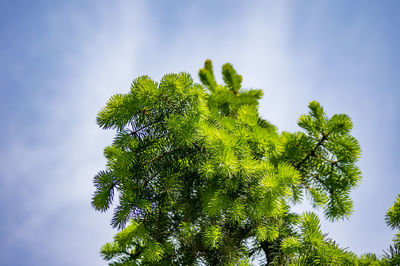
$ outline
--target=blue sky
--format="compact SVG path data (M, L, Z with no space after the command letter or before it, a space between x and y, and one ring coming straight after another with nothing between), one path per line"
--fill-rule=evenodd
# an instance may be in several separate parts
M128 91L132 78L145 74L159 80L165 73L187 71L195 77L206 58L212 59L216 70L225 62L231 62L244 77L244 86L264 89L265 95L260 107L262 116L271 121L281 130L297 131L296 121L311 100L319 100L329 114L346 113L353 117L354 134L360 141L363 156L359 163L363 174L363 183L352 193L356 211L351 219L333 224L324 221L322 228L342 245L359 254L371 251L379 254L388 247L394 234L384 223L384 214L400 191L399 164L400 80L400 40L398 11L400 6L397 1L220 1L125 1L4 1L0 2L0 126L0 256L2 265L105 265L98 253L100 246L111 239L114 233L109 224L111 214L97 213L89 205L93 190L92 177L105 166L102 150L111 140L114 133L100 130L95 123L96 114L111 94Z

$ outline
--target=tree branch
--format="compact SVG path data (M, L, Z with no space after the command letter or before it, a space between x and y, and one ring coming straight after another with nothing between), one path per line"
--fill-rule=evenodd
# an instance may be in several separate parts
M315 149L312 149L308 155L304 157L301 161L294 166L297 170L300 170L300 167L309 159L314 156L319 147L328 139L328 134L324 132L322 137L314 148Z
M162 120L157 120L147 125L141 127L135 130L132 130L130 133L130 135L134 136L133 135L137 136L136 135L137 133L151 126L162 122Z
M145 180L142 184L142 189L144 187L152 180L160 173L158 172L154 173L148 180Z
M147 161L144 163L145 165L153 163L153 162L158 160L161 159L168 154L172 153L178 150L179 149L173 149L168 151L167 151L157 156L152 159Z
M322 159L323 159L327 162L328 162L333 166L337 166L338 161L337 160L335 161L329 159L321 155Z

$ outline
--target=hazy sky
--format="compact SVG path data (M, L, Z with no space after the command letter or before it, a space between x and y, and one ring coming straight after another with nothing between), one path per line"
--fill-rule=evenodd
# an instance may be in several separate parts
M133 78L147 73L158 81L165 73L187 71L197 79L197 72L206 58L211 58L217 71L224 62L231 62L244 77L244 86L264 89L265 96L260 107L262 116L277 125L279 130L298 131L296 123L299 116L307 111L307 103L314 99L320 102L329 114L345 113L353 117L354 134L360 141L363 156L359 163L363 174L363 182L352 194L355 204L355 214L348 220L333 224L324 221L323 227L337 242L358 254L373 252L380 254L388 247L395 233L384 224L384 215L400 191L400 157L399 153L400 91L400 32L399 1L137 1L110 0L104 1L34 1L0 0L0 7L0 233L0 265L105 265L98 254L101 245L112 239L114 233L110 225L110 213L96 213L90 206L93 176L104 167L103 148L112 141L113 132L100 130L95 123L96 114L104 105L108 97L117 92L127 92Z

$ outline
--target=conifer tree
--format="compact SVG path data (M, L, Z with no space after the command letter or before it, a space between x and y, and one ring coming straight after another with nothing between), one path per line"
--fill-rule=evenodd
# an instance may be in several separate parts
M387 251L385 251L382 261L384 264L391 265L400 265L400 193L399 196L398 194L394 203L389 209L386 214L385 219L387 225L392 229L396 229L398 230L393 240L393 244L391 245Z
M400 265L400 204L400 193L396 198L394 203L388 210L385 216L385 220L387 225L392 229L398 229L397 233L393 239L393 244L389 246L389 247L380 258L375 254L371 253L367 253L361 256L356 260L356 264L361 266L368 265L373 265L396 266Z
M322 265L355 259L355 255L340 248L319 230L319 221L315 214L307 213L302 216L291 212L292 205L303 201L305 195L315 207L323 208L326 217L332 221L348 217L353 212L350 191L360 182L361 174L356 164L361 151L358 142L350 133L353 124L347 115L337 114L329 117L318 102L309 103L309 113L300 117L298 124L302 131L292 133L278 132L277 128L258 114L259 101L264 94L260 89L242 89L242 78L230 63L222 66L223 84L217 84L211 61L207 60L199 73L201 84L194 83L190 75L185 73L165 75L158 84L146 75L133 80L129 93L113 95L97 116L97 123L101 128L117 130L112 144L105 148L104 153L107 160L106 169L95 176L94 183L96 188L92 201L93 208L100 211L107 211L114 203L114 196L118 197L111 224L115 228L120 229L113 241L103 246L101 253L104 259L110 261L110 265L248 265L253 257L262 256L267 264L310 262Z
M299 222L299 232L285 239L282 244L282 248L287 257L284 265L353 265L357 259L357 256L353 253L341 248L331 239L325 234L323 234L320 228L320 222L318 216L311 212L309 212L302 215ZM283 265L283 263L279 263L279 265Z

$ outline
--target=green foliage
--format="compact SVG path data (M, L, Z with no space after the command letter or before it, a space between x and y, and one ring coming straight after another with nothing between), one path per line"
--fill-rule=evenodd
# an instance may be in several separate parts
M352 128L352 123L349 117L341 114L328 117L319 103L314 101L309 104L309 114L300 116L298 124L307 133L289 134L285 134L287 141L286 151L282 159L289 161L298 169L302 176L302 182L314 206L320 206L325 208L325 214L327 218L334 220L350 216L353 210L353 207L349 192L359 183L361 177L361 173L359 169L355 164L360 155L360 147L357 140L349 134Z
M400 265L400 245L397 243L393 244L395 245L391 245L387 251L385 251L383 257L381 261L383 265Z
M383 254L380 260L375 254L371 253L367 253L361 256L357 261L357 265L386 265L395 266L400 265L400 231L398 231L395 236L393 240L393 244L389 246L389 247ZM398 195L394 203L388 210L385 217L385 220L388 226L392 229L400 229L400 218L399 220L400 214L400 195Z
M299 226L299 232L293 236L284 239L282 243L282 250L288 255L289 259L288 265L352 265L356 259L356 255L339 247L334 241L327 237L327 235L322 233L318 216L313 213L305 213L300 217Z
M386 252L385 250L382 260L385 264L390 265L400 265L400 230L398 230L393 240L393 246L392 244ZM398 194L394 203L388 210L385 217L386 224L392 229L400 229L400 194L399 195Z
M385 219L386 222L388 226L389 226L393 229L400 229L400 193L396 198L396 199L395 203L391 206L387 212Z
M194 83L190 75L185 73L165 75L159 83L145 76L134 79L129 93L112 96L98 115L97 122L100 128L117 130L112 144L105 148L104 153L107 160L106 170L100 172L94 179L95 189L91 205L97 210L107 211L114 201L114 195L118 196L111 225L121 230L115 237L114 241L103 246L101 253L104 259L110 261L111 265L191 265L195 264L218 265L249 265L251 257L263 254L268 264L301 263L321 264L348 263L355 258L353 254L340 248L320 230L318 217L311 213L300 216L290 211L291 204L302 201L305 194L314 206L323 208L327 217L332 220L348 217L352 211L351 190L359 183L361 175L356 163L360 155L360 148L356 139L350 135L352 123L349 117L341 114L328 117L319 103L314 101L309 104L309 113L300 117L298 124L304 131L278 133L277 128L259 116L258 105L263 93L258 89L245 89L241 88L242 78L229 63L221 67L225 85L216 84L211 61L207 60L198 74L203 85Z
M227 63L223 65L222 70L223 79L228 88L232 91L234 95L237 95L238 94L241 87L242 77L241 75L237 74L235 70L231 64Z
M375 254L371 253L367 253L362 255L361 255L359 259L357 261L357 265L361 266L380 265L386 265L380 261L380 260Z

